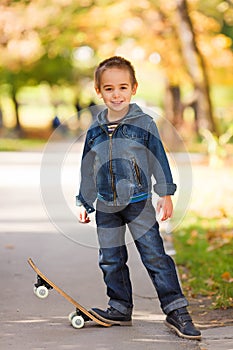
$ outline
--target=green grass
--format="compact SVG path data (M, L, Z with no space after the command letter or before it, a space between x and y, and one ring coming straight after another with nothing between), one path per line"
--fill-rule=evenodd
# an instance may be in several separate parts
M32 139L23 139L5 138L0 138L0 152L6 151L4 152L11 151L30 151L41 150L45 144L46 141L44 140Z
M193 215L188 216L174 234L174 244L177 252L176 259L184 291L187 297L196 297L201 295L211 297L212 301L212 307L217 308L227 308L233 306L233 224L233 217L227 219L224 215L220 218L204 218Z

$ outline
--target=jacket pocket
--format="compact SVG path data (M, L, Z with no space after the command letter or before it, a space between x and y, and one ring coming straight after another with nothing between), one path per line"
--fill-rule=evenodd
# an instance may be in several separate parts
M137 184L140 188L142 185L141 176L140 169L135 158L133 158L132 161L134 172L135 177L137 182Z

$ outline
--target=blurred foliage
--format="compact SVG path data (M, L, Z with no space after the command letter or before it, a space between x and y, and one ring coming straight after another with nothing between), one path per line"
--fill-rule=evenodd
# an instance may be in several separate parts
M207 129L201 129L200 132L207 144L208 148L207 148L209 156L209 159L210 165L215 166L221 165L223 161L227 156L227 151L226 146L229 141L230 141L233 135L233 124L232 124L226 129L228 130L219 136L219 137L212 133Z
M42 58L48 62L56 57L60 57L64 60L72 60L73 50L85 45L90 46L99 57L105 57L112 54L116 51L129 54L128 49L132 49L131 54L135 60L148 58L156 52L162 56L161 63L164 68L169 70L173 79L181 79L184 74L179 39L176 28L177 24L176 1L170 0L165 1L159 0L155 1L141 0L137 2L130 0L126 2L122 0L117 2L111 1L90 1L56 0L8 1L1 1L0 14L0 31L1 35L0 56L0 64L3 69L8 69L16 73L21 69L30 70ZM232 66L232 53L229 49L232 44L232 21L233 5L231 1L211 0L204 1L188 0L189 11L198 40L198 44L209 65L213 68ZM173 68L180 68L175 76ZM228 26L229 31L223 34Z
M0 85L10 86L7 90L17 103L16 93L21 87L40 84L45 81L52 85L68 85L73 88L77 97L82 89L92 78L93 69L99 60L114 54L123 55L133 61L139 70L149 63L151 67L151 72L159 70L163 72L163 79L168 80L170 85L179 86L184 86L186 91L192 90L192 78L186 64L179 35L177 7L181 0L169 0L165 2L161 0L116 1L106 0L33 0L29 1L25 0L14 1L8 0L2 0L0 6ZM205 0L187 0L188 13L192 22L198 49L204 60L210 84L231 85L233 77L233 56L232 49L233 35L232 24L233 5L232 0ZM185 99L190 97L181 96Z

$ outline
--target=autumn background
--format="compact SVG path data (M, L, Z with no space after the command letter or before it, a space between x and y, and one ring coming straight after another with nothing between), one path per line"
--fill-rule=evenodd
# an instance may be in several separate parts
M131 60L136 68L139 85L137 100L148 107L156 107L156 111L172 124L182 138L192 161L194 180L194 193L189 210L174 234L174 242L177 252L176 259L185 291L189 297L199 301L198 307L201 313L204 308L231 309L233 305L232 237L233 231L232 199L233 195L232 177L233 129L233 0L209 0L117 0L46 0L16 1L2 0L0 6L0 151L41 150L53 131L52 121L56 115L64 126L61 138L82 133L92 120L83 111L91 104L100 104L93 90L93 70L100 60L113 55L121 55ZM173 152L180 152L179 146L170 133L165 133L165 146ZM81 111L75 121L71 116L77 115L77 110Z

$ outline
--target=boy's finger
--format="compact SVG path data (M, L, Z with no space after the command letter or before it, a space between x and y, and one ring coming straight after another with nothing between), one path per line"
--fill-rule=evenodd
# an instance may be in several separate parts
M82 223L89 223L90 222L90 218L86 215L81 213L79 215L79 221Z
M162 208L160 206L158 211L157 209L157 219L158 221L162 221L162 220L164 216L164 212Z
M161 220L162 221L164 221L168 219L169 215L167 210L163 210L163 214Z
M162 217L161 216L161 221L165 221L167 218L167 217L164 213Z
M81 212L79 216L79 221L81 222L85 222L85 218L84 220L83 216Z

